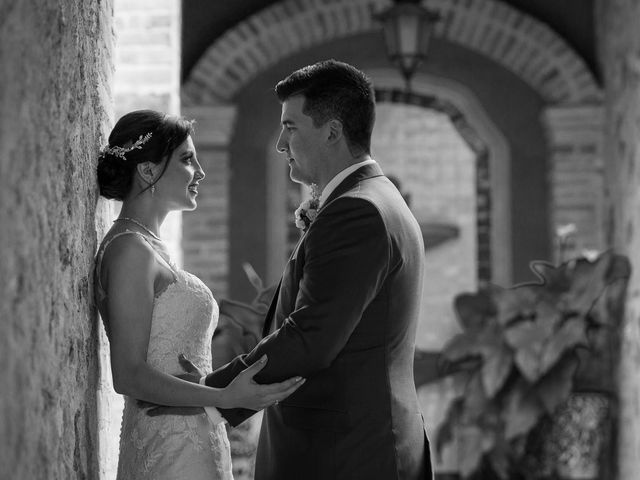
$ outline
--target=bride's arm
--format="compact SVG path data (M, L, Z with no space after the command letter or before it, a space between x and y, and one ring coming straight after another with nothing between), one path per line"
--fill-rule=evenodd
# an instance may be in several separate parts
M117 392L140 400L168 406L216 406L221 407L240 406L257 410L286 397L302 383L293 379L277 384L270 385L266 390L251 380L256 371L247 371L232 385L224 389L215 389L181 380L152 368L146 361L150 333L154 294L154 283L159 269L152 250L144 241L131 237L112 246L103 268L106 272L108 321L110 329L110 351L114 387Z

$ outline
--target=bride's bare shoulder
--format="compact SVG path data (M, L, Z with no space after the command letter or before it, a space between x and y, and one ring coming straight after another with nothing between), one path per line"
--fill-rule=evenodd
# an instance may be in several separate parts
M124 231L120 232L109 232L105 237L100 248L102 249L101 268L106 277L115 270L121 270L125 272L146 271L150 269L155 263L153 248L149 244L142 234L132 231Z

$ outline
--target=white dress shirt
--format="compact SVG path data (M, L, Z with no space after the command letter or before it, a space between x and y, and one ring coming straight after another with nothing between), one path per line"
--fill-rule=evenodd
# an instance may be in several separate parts
M351 174L363 166L376 163L374 159L369 158L369 159L363 161L352 165L346 168L333 177L327 184L322 191L320 196L319 203L319 209L326 200L339 184Z
M210 421L214 426L221 423L226 422L226 421L219 412L217 408L213 406L205 406L204 409ZM201 385L205 385L206 375L201 378L199 382Z

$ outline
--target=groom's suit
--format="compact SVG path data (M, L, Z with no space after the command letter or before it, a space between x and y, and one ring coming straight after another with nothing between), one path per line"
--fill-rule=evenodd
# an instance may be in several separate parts
M278 290L266 318L264 339L247 355L237 358L207 377L206 385L224 387L242 370L267 353L268 365L254 378L261 383L270 383L298 375L307 378L306 383L281 403L265 410L256 460L255 480L392 480L432 479L429 449L413 379L414 344L422 286L424 249L419 226L400 194L375 163L360 168L339 184L323 205L316 219L302 238L287 264ZM220 411L233 426L256 412L241 409Z

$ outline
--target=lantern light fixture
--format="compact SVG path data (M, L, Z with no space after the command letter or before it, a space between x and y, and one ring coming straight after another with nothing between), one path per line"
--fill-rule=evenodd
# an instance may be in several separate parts
M441 15L420 5L420 0L394 0L394 4L387 9L375 15L375 19L382 23L384 36L389 60L398 67L405 80L407 92L411 90L410 81L420 63L426 59L429 42L436 23L441 19Z

